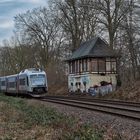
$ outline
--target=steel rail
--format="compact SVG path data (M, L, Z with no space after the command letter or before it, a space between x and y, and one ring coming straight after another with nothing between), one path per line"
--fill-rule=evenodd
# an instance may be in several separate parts
M74 107L76 107L89 110L96 111L108 114L115 115L131 119L140 121L140 110L135 110L127 108L123 108L107 106L105 105L95 104L87 102L79 101L64 99L60 99L49 97L51 98L39 99L42 101L50 102L66 105Z
M99 99L95 98L83 97L79 97L65 96L47 96L44 98L52 98L50 97L54 98L67 99L78 100L82 101L95 102L100 103L111 104L118 105L122 105L125 106L123 105L135 107L140 107L140 103L138 102L123 101L121 100L111 100Z
M112 109L116 109L117 110L118 109L124 111L130 111L136 113L140 113L140 107L139 110L134 109L130 108L124 108L124 106L119 107L114 105L115 106L109 106L111 105L100 103L102 104L98 103L90 102L77 100L65 99L51 98L47 98L50 99L56 99L58 101L64 101L72 103L75 103L87 105L99 107L109 108ZM127 107L126 105L125 107Z

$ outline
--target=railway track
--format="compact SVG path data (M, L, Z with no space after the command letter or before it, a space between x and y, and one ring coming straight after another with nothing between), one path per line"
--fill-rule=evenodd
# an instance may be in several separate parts
M104 113L122 117L135 120L140 121L140 103L133 102L119 101L105 100L89 98L77 97L79 98L75 97L69 96L71 97L65 96L48 96L44 98L39 99L42 101L51 102L66 105L79 108L85 109L93 111L96 111Z

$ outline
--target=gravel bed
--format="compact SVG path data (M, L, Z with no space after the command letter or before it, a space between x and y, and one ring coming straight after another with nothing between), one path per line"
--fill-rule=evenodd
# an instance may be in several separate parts
M103 129L105 130L104 137L105 140L109 140L113 139L110 137L117 135L117 139L116 140L118 139L118 136L120 136L120 139L127 140L140 140L140 121L129 120L129 119L119 117L110 115L109 114L105 114L98 112L94 111L90 111L78 108L70 107L71 106L66 106L59 104L49 102L37 101L31 100L34 102L38 102L42 104L44 104L49 107L55 108L58 112L63 113L68 116L75 116L80 122L81 123L89 123L96 127L96 128Z

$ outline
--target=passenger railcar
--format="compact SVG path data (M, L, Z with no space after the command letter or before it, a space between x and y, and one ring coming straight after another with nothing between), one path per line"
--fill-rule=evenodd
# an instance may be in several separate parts
M40 69L32 68L28 69L26 69L22 71L18 74L8 76L0 77L0 88L1 92L7 93L10 94L12 93L20 95L21 94L26 94L30 95L34 97L38 97L45 96L48 90L47 77L46 73Z

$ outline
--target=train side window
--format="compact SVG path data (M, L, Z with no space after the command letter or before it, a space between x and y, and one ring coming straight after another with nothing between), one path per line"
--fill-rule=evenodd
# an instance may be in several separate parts
M16 82L8 82L8 87L10 88L14 88L16 86Z
M5 86L6 85L6 81L1 81L1 86Z
M23 79L19 79L19 85L25 85L25 78L21 78Z

